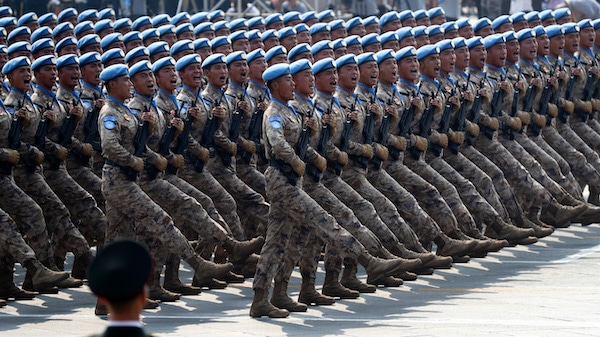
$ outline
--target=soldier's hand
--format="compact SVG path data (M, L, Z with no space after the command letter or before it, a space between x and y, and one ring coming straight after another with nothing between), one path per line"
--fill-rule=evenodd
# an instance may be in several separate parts
M243 114L247 116L248 115L250 115L251 111L250 112L251 105L246 101L238 101L237 105L240 110L242 110Z
M450 96L452 97L448 97L450 98L448 99L451 104L456 105L460 105L459 100L460 99L456 96Z
M175 136L176 139L183 131L184 127L184 122L179 118L173 118L171 121L171 125L176 129Z
M486 88L481 88L483 89L479 89L479 95L486 101L490 101L492 97L490 91Z
M518 117L512 117L508 119L507 124L509 127L516 131L518 131L521 129L522 125L521 119Z
M225 119L227 115L225 110L222 105L220 105L213 108L212 111L213 116L218 118L221 119Z
M201 147L198 155L199 159L203 161L205 164L208 163L210 157L210 153L208 149L204 147Z
M1 154L0 158L4 161L12 165L16 165L19 162L20 156L19 152L15 150L11 149L4 149L0 154Z
M440 98L436 97L430 100L430 104L431 104L437 108L440 109L442 108L442 100Z
M523 92L525 88L524 83L520 81L517 81L514 86L517 89L521 92Z
M389 155L389 149L388 151L387 147L383 146L380 144L376 143L375 145L374 143L375 153L376 155L380 160L385 161L388 159Z
M543 83L541 80L542 79L536 78L535 77L530 80L530 84L539 88L540 87L544 84Z
M498 82L498 87L506 93L508 93L510 89L510 83L507 81L502 81Z
M465 101L469 102L473 102L474 100L474 96L472 92L467 90L462 93L462 97Z
M590 101L575 100L575 107L578 109L583 111L588 114L592 112L592 102Z
M83 115L83 111L79 106L75 105L73 105L69 111L72 117L75 118L76 123L77 123L82 119Z
M574 103L568 100L566 100L565 99L563 108L570 116L574 111Z
M552 88L553 86L555 91L558 87L558 79L555 77L551 77L549 78L548 79L548 84L552 86Z
M593 111L600 111L600 99L592 99L592 107Z
M348 155L347 153L342 151L339 155L337 159L337 162L341 164L342 166L346 166L348 163Z
M354 121L358 121L359 117L358 119L358 112L354 111L353 111L349 113L348 116L349 119ZM355 123L356 126L359 123Z
M402 137L395 137L394 143L391 145L395 148L400 151L405 151L407 147L407 142L406 138Z
M588 71L592 73L594 76L595 77L597 78L600 74L599 68L596 66L590 67Z
M423 110L424 108L424 101L422 97L418 96L413 96L410 100L411 104L415 105L415 112L418 112Z
M187 112L194 118L198 118L200 114L200 108L198 107L192 107L187 110Z
M317 156L313 161L313 163L317 168L320 172L324 172L326 170L327 166L327 161L323 156L319 155L318 155Z
M144 163L143 159L139 157L133 156L134 161L132 165L131 166L132 169L139 173L140 172L142 172L144 168Z
M397 109L394 106L388 105L385 108L385 110L388 115L394 117L392 118L396 118L398 117L398 113Z
M465 125L465 129L472 137L476 137L479 135L480 131L480 129L479 125L472 123Z
M157 122L157 118L155 114L151 112L143 112L142 115L142 121L150 123L149 124L149 126L152 131L156 126Z
M439 135L436 142L439 145L443 148L446 148L448 145L448 135L446 134L439 134Z
M104 99L98 99L94 101L94 105L98 108L102 108L104 104Z
M42 164L44 161L45 157L43 152L41 151L36 147L32 147L31 150L31 155L32 159L36 166Z
M229 142L226 148L225 149L227 152L233 156L235 156L237 152L237 144L234 142Z
M161 155L158 154L154 160L154 166L161 172L166 170L168 163L167 159Z
M179 154L174 154L171 158L169 162L169 164L178 169L181 169L184 165L184 159L183 155Z
M22 107L22 108L15 112L15 115L20 118L21 118L23 127L24 126L28 126L30 122L30 116L28 110L24 107Z
M68 150L64 147L58 144L56 144L56 150L54 156L58 159L62 162L62 161L66 160L68 152Z
M241 142L241 146L243 150L251 154L253 154L256 152L257 148L256 143L253 141L246 139L245 139Z
M531 114L527 112L521 111L518 112L518 117L519 117L523 125L527 125L530 124L531 120Z
M322 122L327 124L331 126L335 126L335 118L331 115L333 114L323 114L322 118Z
M307 128L308 127L311 131L311 135L313 135L317 132L319 131L318 124L315 118L305 118L304 122Z
M565 71L560 71L557 76L558 78L562 79L563 83L567 83L569 79L569 74Z
M464 133L459 131L455 131L451 133L449 139L454 143L460 145L464 142Z
M91 144L89 143L83 143L80 152L80 154L86 157L91 157L93 154L93 148Z
M379 114L379 109L377 104L375 103L371 103L368 105L368 109L371 113L375 114Z
M424 152L427 150L428 146L428 141L427 139L420 136L416 136L415 142L414 142L413 146L420 151Z
M43 113L43 117L50 123L47 124L51 125L54 125L56 122L56 114L51 110L47 110Z
M373 157L374 151L373 147L369 144L362 144L361 149L361 156L370 159Z
M296 157L292 160L291 165L295 173L300 177L302 177L304 174L306 166L305 162L300 159L299 157Z
M571 69L571 73L572 75L577 77L581 77L583 74L580 68L576 67L572 67Z
M555 104L551 103L548 103L548 106L547 113L549 116L556 117L558 113L558 108Z
M493 117L491 117L490 120L490 122L488 126L491 129L495 131L499 129L499 122L497 118Z
M545 116L535 113L533 117L533 120L534 124L540 128L542 128L546 126L546 122L547 120Z

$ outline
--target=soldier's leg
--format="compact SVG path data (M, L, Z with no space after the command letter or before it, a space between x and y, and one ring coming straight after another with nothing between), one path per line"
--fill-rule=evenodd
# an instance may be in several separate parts
M587 123L580 120L575 120L575 118L571 118L570 123L570 127L585 143L589 148L595 151L600 151L600 135L591 128Z
M265 186L265 179L263 174L254 167L244 163L240 163L239 160L236 164L236 172L239 178L247 184L251 188L255 191L259 193L266 199Z
M101 190L101 178L92 171L91 167L81 165L73 163L70 159L67 162L67 171L78 184L88 192L92 195L98 206L104 213L105 208L104 205L105 204L104 197Z

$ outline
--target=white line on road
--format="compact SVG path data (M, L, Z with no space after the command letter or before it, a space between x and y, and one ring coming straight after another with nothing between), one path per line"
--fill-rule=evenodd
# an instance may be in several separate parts
M600 244L583 250L577 253L558 260L552 261L552 263L560 264L569 263L600 251Z

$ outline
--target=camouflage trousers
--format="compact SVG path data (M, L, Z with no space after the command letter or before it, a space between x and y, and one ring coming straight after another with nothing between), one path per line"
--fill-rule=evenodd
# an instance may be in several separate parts
M97 204L92 195L80 186L67 172L64 161L57 170L52 170L45 166L43 172L47 183L58 196L69 210L73 221L91 246L94 242L101 243L105 241L105 236L107 221L104 213L98 208Z
M253 285L253 289L263 289L268 290L275 275L285 272L282 257L287 255L291 236L295 226L307 226L309 232L315 232L316 236L327 242L339 246L348 256L357 257L365 252L365 248L347 231L338 224L333 217L320 207L301 187L290 184L287 177L276 168L270 167L265 171L266 185L266 190L269 200L273 200L270 206L268 216L267 236L258 261Z
M75 181L83 188L92 195L98 206L104 212L104 197L101 191L101 178L93 172L91 166L83 164L77 159L69 157L66 163L66 167L68 172Z
M596 111L595 115L589 118L588 117L587 123L596 133L600 134L600 124L597 119L598 118L598 114Z
M595 149L591 147L596 145L595 144L593 133L589 132L589 137L584 140L571 128L569 124L567 124L557 121L556 128L559 133L564 138L579 151L584 155L588 163L589 163L594 167L600 167L600 157L596 151L598 148ZM587 131L591 131L582 124L578 124L584 129ZM588 139L591 143L587 144ZM584 134L586 133L582 132Z
M583 140L588 147L596 152L596 156L592 155L590 157L584 152L589 162L593 163L596 159L597 154L600 150L600 135L594 130L586 123L580 120L575 119L571 118L570 122L570 126L573 131Z
M88 254L90 247L87 241L79 230L73 223L68 209L50 187L47 183L42 174L40 165L32 174L28 172L23 166L17 166L14 171L14 177L17 185L41 207L46 224L47 231L50 236L55 256L63 258L65 250L73 252L76 256L81 255Z
M260 194L266 199L265 188L265 179L263 174L257 170L255 166L246 164L238 155L236 166L236 170L237 176L251 188ZM255 237L257 232L264 234L264 229L265 225L257 218L248 213L254 212L252 208L239 208L239 214L240 218L247 219L249 220L245 223L246 233L252 235L249 237Z
M0 189L2 192L0 199L0 209L9 214L15 221L18 227L18 231L27 241L30 246L41 261L45 261L53 258L53 251L41 208L35 201L16 185L13 175L0 175Z
M0 256L9 255L23 265L24 265L26 261L31 260L36 258L34 251L25 241L17 228L16 224L13 220L4 210L0 209Z

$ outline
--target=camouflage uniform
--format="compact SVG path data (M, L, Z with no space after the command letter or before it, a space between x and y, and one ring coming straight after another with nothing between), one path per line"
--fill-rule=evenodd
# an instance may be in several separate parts
M95 109L100 109L95 106L95 101L101 99L105 99L105 94L100 90L103 88L93 86L86 82L83 82L81 89L80 96L82 102L89 111ZM92 169L95 174L100 178L102 174L102 168L104 164L104 159L101 154L101 148L98 152L97 148L99 148L100 142L99 136L98 135L93 144L95 150L92 159ZM93 194L100 208L104 207L103 196L100 198ZM67 167L69 171L69 163L67 163Z
M33 249L25 242L22 236L17 228L16 224L13 220L4 210L0 209L0 257L4 257L7 253L9 255L24 266L26 261L36 259L36 256Z
M262 102L268 103L270 99L270 93L268 88L252 80L250 80L248 84L247 93L253 100L257 106ZM267 166L264 154L264 148L259 138L258 142L257 151L253 157L250 164L251 166L253 161L255 162L258 170L263 173ZM259 117L259 121L262 121L262 115L264 114L264 110ZM254 109L254 113L258 112ZM262 130L262 124L261 127L261 132Z
M590 118L591 112L589 114L580 110L576 109L572 118L570 118L570 126L585 142L589 147L597 152L600 151L600 134L596 133L587 122ZM598 65L592 51L580 47L579 58L580 66L583 66L589 76L586 76L585 82L592 81L591 88L592 99L593 97L593 92L598 78L590 72L590 68ZM582 95L573 97L583 100L584 99L582 90ZM587 161L596 160L593 156ZM585 151L584 154L588 157Z

